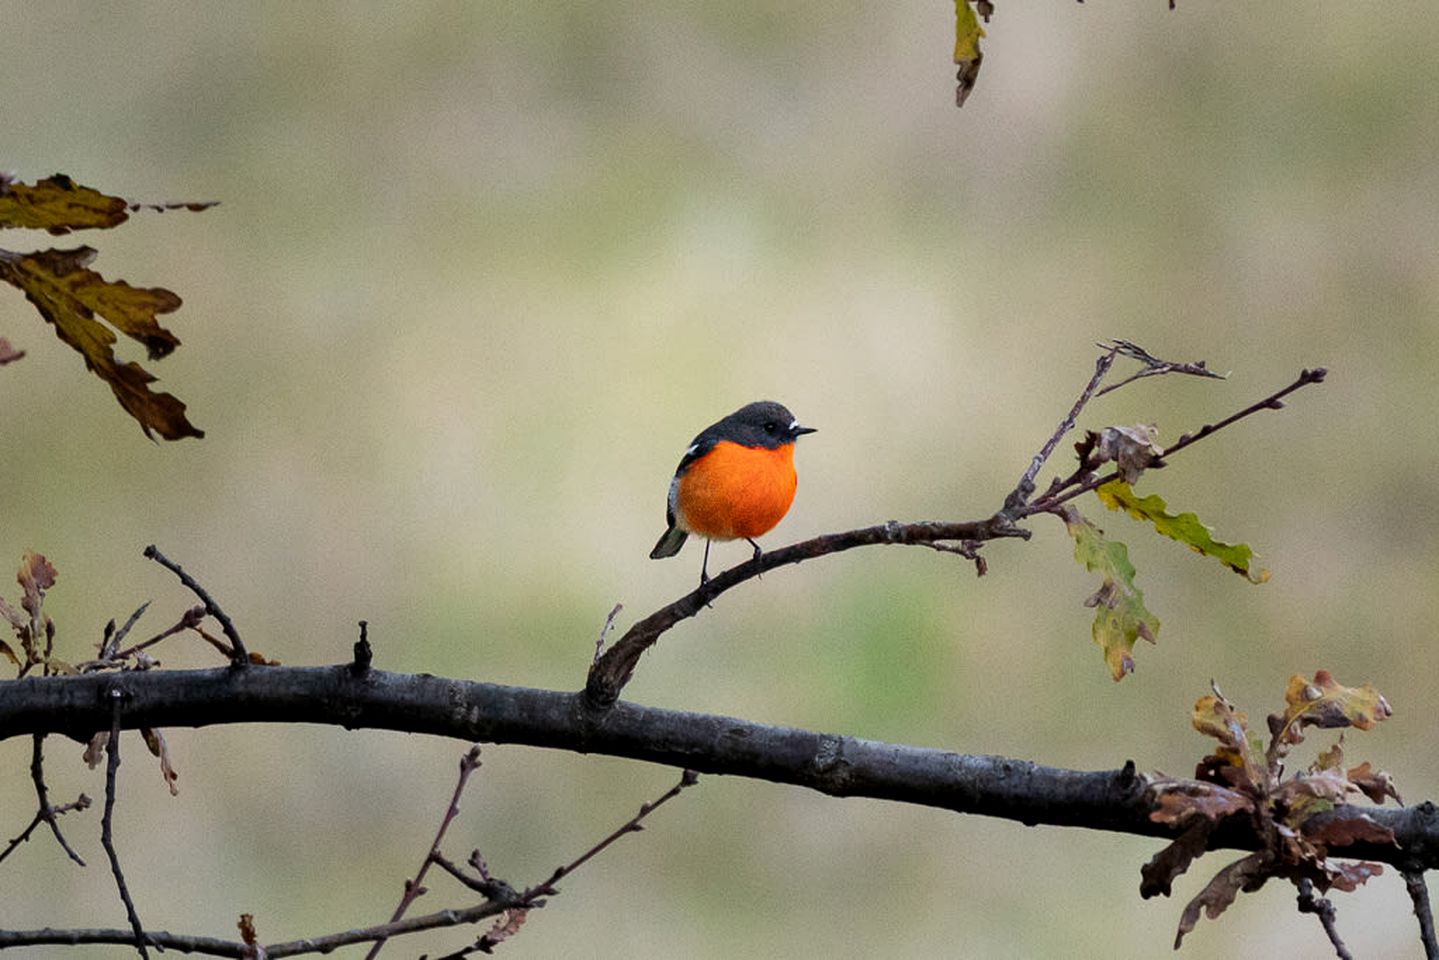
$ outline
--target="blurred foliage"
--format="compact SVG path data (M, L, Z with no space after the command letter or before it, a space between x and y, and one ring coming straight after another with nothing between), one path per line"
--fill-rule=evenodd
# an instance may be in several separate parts
M649 562L677 446L725 410L768 396L822 431L798 455L798 499L767 545L886 519L967 518L990 514L1089 376L1095 340L1119 336L1232 373L1229 382L1152 380L1100 399L1080 427L1155 422L1172 439L1322 362L1331 380L1278 414L1251 420L1162 472L1163 497L1262 547L1273 580L1255 591L1153 536L1127 538L1165 636L1120 686L1096 672L1080 601L1094 589L1058 523L1036 523L1032 542L992 544L983 581L959 557L877 548L770 574L661 641L626 694L647 702L1082 767L1180 768L1193 749L1185 718L1196 685L1216 676L1236 702L1261 702L1294 671L1371 677L1400 711L1369 756L1422 800L1439 775L1422 712L1439 675L1423 631L1436 610L1439 302L1432 229L1439 216L1437 21L1427 7L1334 5L1320 18L1285 5L1002 4L986 30L984 80L958 112L948 71L953 11L919 5L229 5L92 6L70 2L25 7L0 38L7 73L6 166L28 181L57 169L128 196L213 196L225 205L180 229L156 216L105 237L108 275L158 278L186 294L168 370L209 434L203 444L145 444L68 352L35 348L33 311L16 296L0 302L0 334L28 356L0 369L7 410L0 558L42 551L64 574L44 606L75 661L143 599L179 611L192 599L139 552L149 542L196 569L251 643L288 664L338 662L367 618L378 666L578 689L603 616L618 599L637 617L690 588L692 569ZM1151 957L1169 941L1173 905L1138 901L1130 879L1153 842L997 824L709 777L581 875L505 949L535 956L978 955ZM463 746L388 735L239 729L167 732L181 796L172 800L147 763L123 768L118 839L147 924L229 936L244 909L268 939L364 923L387 911L428 840ZM512 879L540 878L671 782L670 771L520 748L492 748L456 828ZM0 903L30 924L120 921L109 879L30 842L0 870ZM1322 952L1322 933L1277 886L1248 897L1184 944L1187 958ZM1412 956L1412 920L1398 879L1385 874L1338 905L1348 943L1363 956ZM52 744L51 789L58 801L97 788L75 745ZM0 780L0 807L28 809L25 777ZM29 744L6 741L0 763L23 770ZM715 550L717 569L749 555L743 545ZM69 827L82 855L99 854L94 836ZM165 666L210 665L178 647ZM856 922L860 898L883 922ZM434 908L459 896L436 883Z

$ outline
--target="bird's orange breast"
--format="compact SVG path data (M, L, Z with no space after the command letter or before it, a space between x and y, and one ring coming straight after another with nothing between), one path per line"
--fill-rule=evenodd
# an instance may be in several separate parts
M769 531L783 518L793 501L797 482L793 461L793 443L785 443L775 449L745 446L722 440L707 454L690 465L678 479L675 501L676 524L682 529L713 540L726 540L757 537Z

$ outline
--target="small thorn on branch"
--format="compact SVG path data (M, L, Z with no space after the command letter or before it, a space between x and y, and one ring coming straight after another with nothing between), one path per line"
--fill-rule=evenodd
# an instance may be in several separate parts
M373 658L373 651L367 637L367 621L362 620L358 622L360 635L353 648L354 659L350 667L352 673L360 675L370 671Z

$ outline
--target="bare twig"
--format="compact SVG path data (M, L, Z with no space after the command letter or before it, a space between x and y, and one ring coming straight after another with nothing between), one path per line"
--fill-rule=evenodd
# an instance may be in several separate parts
M987 562L978 550L984 545L981 541L969 540L955 544L944 542L935 542L928 545L939 552L952 553L970 560L976 565L976 575L981 577L987 574Z
M1297 882L1298 892L1298 908L1301 913L1313 913L1318 917L1334 949L1339 960L1353 960L1353 956L1347 948L1337 930L1336 921L1336 911L1331 901L1326 898L1314 896L1312 882L1305 877Z
M543 906L543 898L558 894L555 885L623 836L643 829L642 821L699 779L695 771L685 770L678 783L655 800L642 805L638 813L571 862L555 871L549 878L518 895L509 885L490 877L484 869L478 882L438 852L439 843L458 810L458 801L467 780L479 765L478 745L461 759L459 781L432 847L415 880L406 882L406 901L402 901L401 910L424 892L419 883L430 864L435 864L487 898L486 903L459 910L447 910L407 920L397 916L387 923L364 929L264 946L263 957L279 958L312 953L327 954L340 947L373 941L372 955L390 938L436 928L472 923L514 910L525 911ZM10 947L47 944L136 943L136 932L112 929L45 930L0 932L0 950ZM253 948L241 942L177 935L164 931L142 932L138 935L159 948L225 957L246 958L257 955ZM461 957L478 950L485 951L483 936L476 945L448 956ZM112 730L112 744L119 731Z
M592 707L602 710L612 705L631 676L640 656L674 625L698 614L715 598L744 582L772 569L863 546L882 544L927 546L938 541L979 542L1005 537L1029 538L1030 532L997 515L986 520L957 523L924 521L904 524L895 521L841 533L829 534L763 553L714 576L706 583L632 625L589 669L586 690Z
M231 645L230 657L233 666L243 667L249 664L248 651L227 614L218 606L205 589L178 565L167 558L153 544L146 547L143 552L144 556L155 561L170 570L180 579L181 583L193 592L202 602L207 613L219 622Z
M1327 368L1303 369L1294 382L1276 392L1213 424L1207 424L1193 434L1185 433L1156 460L1156 464L1166 463L1178 452L1238 421L1263 410L1278 410L1284 408L1283 397L1309 384L1322 383L1327 375ZM1072 486L1066 486L1061 490L1052 489L1043 496L1024 507L1019 513L1016 520L1042 512L1051 512L1060 505L1120 477L1116 471L1097 477L1090 477Z
M556 884L603 851L624 835L643 830L642 821L661 806L698 781L698 773L686 768L677 784L653 801L642 805L638 813L568 864L559 868L546 880L528 888L516 897L507 885L502 885L503 893L514 897L507 907L505 916L473 944L442 956L437 960L460 960L476 952L491 953L494 946L513 935L524 921L528 911L545 905L544 897L558 895ZM491 878L476 850L470 859L482 876L478 881L468 877L456 866L440 858L443 867L463 883L493 898L487 889L498 882Z
M107 637L102 647L101 655L96 659L75 664L76 669L82 673L124 668L127 662L138 653L155 645L169 637L187 630L192 630L212 644L217 644L222 653L228 658L233 654L227 645L206 636L200 624L206 614L204 606L196 606L187 610L175 624L156 635L122 650L117 649L120 640L127 634L143 607L132 616L122 629ZM154 664L150 661L139 664L143 668Z
M1093 394L1096 398L1142 378L1173 373L1178 373L1214 379L1226 379L1228 374L1220 374L1208 369L1205 361L1185 362L1165 361L1153 356L1141 347L1129 341L1117 338L1110 344L1098 344L1103 349L1114 349L1118 354L1138 361L1143 365L1140 370L1121 381L1104 387Z
M124 660L143 650L155 645L169 637L187 630L197 629L206 611L202 605L186 610L179 621L175 624L153 637L118 652L113 657L117 660Z
M1413 910L1419 923L1426 960L1439 960L1439 941L1436 937L1435 925L1426 883L1422 869L1408 869L1401 871L1413 905Z
M604 650L605 642L608 635L613 628L615 619L623 609L623 604L616 603L605 619L598 636L592 661L592 665L598 662Z
M465 886L491 900L501 900L513 904L519 895L508 884L489 875L487 870L479 870L479 877L471 877L463 868L451 861L442 854L436 853L431 857L431 861ZM471 862L483 866L483 860L478 858L479 850L472 852Z
M43 742L45 734L33 734L34 741L31 766L31 775L37 792L38 809L28 826L18 835L10 841L4 850L0 852L0 861L4 860L22 843L27 841L35 829L42 823L48 823L58 841L71 860L83 867L85 863L70 846L61 833L57 821L57 817L73 810L85 810L91 805L91 799L82 792L76 801L58 806L51 806L48 797L48 791L43 778Z
M459 800L472 774L481 764L480 757L481 749L479 744L474 744L460 760L458 778L449 804L430 847L414 878L406 881L403 895L390 920L391 924L400 920L413 902L427 891L422 881L439 852L440 845L450 825L459 812ZM387 942L387 938L379 937L366 955L366 960L373 960Z
M108 660L115 657L115 652L125 637L148 608L152 601L147 601L134 611L118 631L108 632L99 652L98 660ZM114 621L110 620L110 625L113 626Z
M1019 482L1005 499L1001 513L1012 522L1017 517L1035 488L1035 480L1042 467L1064 436L1074 428L1076 420L1084 407L1095 394L1097 387L1112 365L1119 348L1111 345L1096 361L1094 374L1068 413L1032 460Z
M686 768L677 783L654 801L642 805L637 814L582 854L570 863L557 869L546 881L526 889L519 897L523 904L533 904L538 897L558 894L554 885L604 850L624 835L643 829L641 822L661 806L678 795L685 789L698 783L699 774Z
M71 847L65 839L60 830L57 818L58 811L50 805L47 788L43 776L43 748L44 734L35 734L33 738L31 769L31 776L35 787L38 804L37 816L49 825L57 841L72 861L83 867L85 863ZM82 806L71 806L70 809L83 809L89 805L89 798L82 794L76 803L84 802Z
M120 762L119 747L122 707L124 692L117 686L109 689L112 718L107 748L106 788L101 841L108 857L121 899L125 907L132 931L131 940L143 960L148 960L149 955L146 947L146 936L124 877L113 841L113 813L116 795L116 775Z
M510 906L502 902L488 902L467 908L446 910L361 929L352 929L330 935L283 942L263 947L264 955L272 960L308 954L326 955L342 947L429 930L479 922L504 912ZM29 945L132 944L135 938L132 931L120 929L47 929L36 930L0 930L0 950ZM241 942L214 938L174 934L167 931L146 931L147 941L158 948L246 960L256 956L256 950Z

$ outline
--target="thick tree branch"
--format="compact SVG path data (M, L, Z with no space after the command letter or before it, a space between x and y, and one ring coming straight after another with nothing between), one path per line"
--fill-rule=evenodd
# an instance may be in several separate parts
M970 755L756 723L729 717L659 709L621 701L599 715L589 708L586 695L374 670L357 677L347 665L331 667L266 667L243 670L151 671L65 677L33 677L0 683L0 740L39 732L60 733L82 742L111 723L108 690L118 685L125 691L124 727L201 727L234 723L311 723L434 734L464 741L517 744L617 756L703 772L736 775L807 787L834 796L879 798L1035 824L1074 826L1167 838L1177 836L1177 828L1149 820L1152 802L1149 779L1129 765L1120 770L1089 772L1053 768L1022 760ZM1343 855L1393 864L1410 870L1439 868L1439 809L1424 803L1406 808L1336 807L1334 817L1363 813L1396 833L1398 847L1363 842L1344 848ZM1260 838L1242 817L1225 821L1210 837L1210 848L1254 849Z

